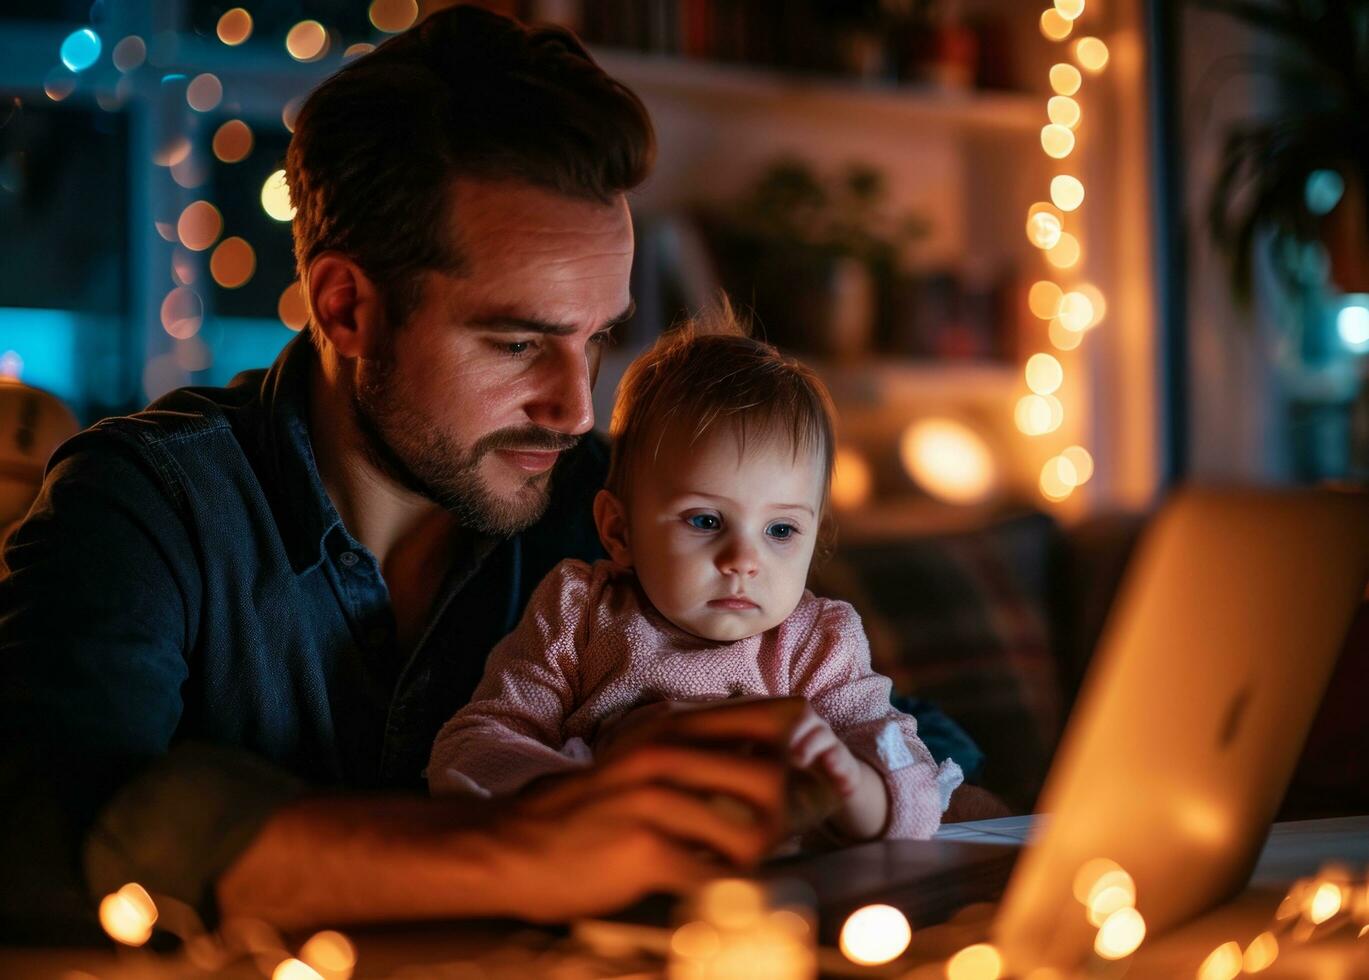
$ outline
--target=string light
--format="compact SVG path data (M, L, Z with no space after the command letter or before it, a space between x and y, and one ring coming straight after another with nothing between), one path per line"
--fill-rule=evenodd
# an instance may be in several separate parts
M1064 212L1071 212L1078 209L1082 205L1085 195L1085 191L1082 182L1072 175L1063 174L1055 176L1052 180L1050 190L1052 202Z
M1234 941L1221 944L1207 956L1197 970L1197 980L1232 980L1240 974L1243 968L1243 956L1240 945Z
M1048 320L1056 316L1059 311L1063 293L1060 287L1055 283L1049 280L1042 280L1033 284L1029 291L1028 298L1028 304L1031 311L1038 318Z
M1109 49L1103 41L1095 37L1085 37L1076 41L1074 45L1074 55L1080 66L1091 73L1101 72L1106 66L1110 57Z
M1074 150L1076 139L1073 131L1067 127L1056 123L1050 123L1041 129L1041 145L1047 155L1056 159L1062 159L1068 156Z
M864 505L870 497L873 484L873 477L869 465L860 453L848 447L840 447L835 454L832 483L830 494L833 505L840 510L852 510Z
M184 246L192 251L204 251L214 244L222 230L222 216L215 206L206 201L198 200L187 206L182 212L177 222L177 236Z
M1002 975L1004 965L1002 957L997 948L990 944L980 943L965 948L956 953L947 963L945 973L948 980L998 980Z
M1063 233L1063 226L1061 218L1058 214L1051 211L1042 210L1029 215L1026 230L1028 240L1039 249L1046 250L1055 246L1059 241Z
M1076 67L1067 63L1058 63L1050 69L1049 78L1052 90L1058 95L1065 96L1074 96L1079 90L1082 84L1082 75Z
M238 119L233 119L224 123L216 130L212 142L212 148L216 157L223 163L236 163L246 158L251 152L254 141L253 133L246 123Z
M847 958L858 965L873 966L889 962L901 955L911 941L911 928L903 914L897 909L887 905L869 905L856 910L847 918L840 931L839 948Z
M1067 19L1072 21L1081 16L1085 8L1085 0L1054 0L1054 8L1059 14Z
M158 919L158 910L151 897L142 886L136 883L127 883L116 892L106 896L101 902L98 913L102 928L114 940L127 946L141 946L150 939L153 927Z
M240 237L230 237L220 243L211 256L210 265L211 274L217 284L224 288L231 289L240 287L250 280L255 270L256 264L255 253L250 244Z
M1074 466L1076 477L1075 482L1076 486L1082 485L1090 479L1094 470L1094 465L1092 457L1082 446L1072 445L1064 450L1060 455ZM1134 886L1129 901L1133 905L1135 900Z
M146 58L146 45L142 38L136 35L130 35L119 41L115 46L112 52L112 62L117 70L123 74L134 70L142 65Z
M270 217L281 222L291 221L295 215L295 208L291 200L285 170L279 169L272 173L263 184L260 197L263 208Z
M1242 956L1242 968L1245 973L1254 974L1269 968L1277 958L1279 951L1279 945L1276 937L1270 931L1264 931L1254 938L1247 947Z
M287 34L285 45L288 53L297 61L310 62L318 60L326 54L329 42L327 32L317 20L305 20L294 25Z
M222 15L217 22L216 31L219 40L226 45L231 46L240 45L250 38L253 28L253 21L249 12L243 8L238 7L229 10Z
M1053 41L1061 41L1069 36L1073 28L1073 21L1063 16L1057 9L1049 8L1040 17L1040 29L1044 36Z
M1083 343L1083 333L1071 330L1063 325L1058 317L1051 320L1048 330L1048 338L1051 344L1058 350L1066 352L1076 349Z
M1063 295L1059 305L1057 315L1062 327L1072 332L1081 333L1089 328L1094 320L1094 310L1092 302L1087 295L1079 291L1072 291Z
M1038 395L1049 395L1057 391L1063 382L1063 369L1059 361L1049 353L1038 353L1031 356L1027 361L1024 373L1028 387Z
M356 954L354 946L346 936L336 931L328 930L313 935L300 949L299 959L314 970L326 980L349 980L356 963Z
M293 331L301 331L308 323L308 307L299 282L294 281L284 289L278 301L277 308L278 317L285 326Z
M1077 238L1073 235L1067 232L1062 234L1057 244L1045 252L1046 260L1053 266L1060 269L1069 269L1078 263L1081 257L1082 250Z
M369 18L373 26L378 30L385 33L397 33L408 29L416 21L419 11L417 3L413 0L374 0L369 9Z
M1070 96L1056 95L1049 99L1047 105L1047 113L1049 120L1053 123L1064 126L1072 130L1077 127L1082 117L1082 113L1078 102Z
M1094 945L1095 952L1104 959L1117 960L1131 955L1141 944L1144 939L1146 928L1144 920L1140 913L1132 907L1124 907L1111 914L1099 929Z
M216 108L222 100L223 94L223 86L219 79L211 73L205 73L197 76L191 82L187 88L186 99L191 108L199 112L209 112Z

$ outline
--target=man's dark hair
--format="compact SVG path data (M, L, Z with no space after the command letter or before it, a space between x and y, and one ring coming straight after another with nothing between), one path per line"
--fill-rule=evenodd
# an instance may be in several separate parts
M295 215L293 226L296 260L302 282L309 262L324 250L338 250L353 258L382 291L389 324L401 325L420 299L419 273L429 270L461 271L462 258L444 220L453 177L519 180L572 197L606 203L643 181L655 157L654 133L646 109L630 90L603 72L572 33L554 26L531 27L476 7L460 6L437 12L336 73L312 93L301 110L285 164Z

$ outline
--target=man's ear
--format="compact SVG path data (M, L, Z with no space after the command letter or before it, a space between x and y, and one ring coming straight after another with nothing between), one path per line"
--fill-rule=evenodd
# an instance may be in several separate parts
M382 298L376 286L355 261L342 253L330 251L318 255L310 262L307 272L307 290L311 319L341 358L374 358L383 349L384 333L386 329Z
M613 493L605 489L598 492L594 501L593 514L601 542L615 563L628 567L632 567L632 558L629 541L626 511L618 497Z

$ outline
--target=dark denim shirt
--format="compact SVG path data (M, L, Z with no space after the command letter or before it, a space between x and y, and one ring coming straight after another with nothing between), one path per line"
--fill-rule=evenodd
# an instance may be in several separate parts
M248 843L270 811L302 792L330 787L423 789L423 769L438 728L468 700L492 646L515 625L534 586L560 559L603 557L590 512L607 467L606 445L592 436L558 462L549 509L537 526L507 539L469 537L461 543L421 641L410 654L397 649L388 592L376 559L348 532L322 485L309 440L306 394L314 351L298 337L269 371L248 372L226 389L183 389L134 416L104 421L62 446L52 460L40 499L4 551L11 573L0 584L0 800L0 910L6 935L71 940L95 898L132 879L206 909L215 879Z

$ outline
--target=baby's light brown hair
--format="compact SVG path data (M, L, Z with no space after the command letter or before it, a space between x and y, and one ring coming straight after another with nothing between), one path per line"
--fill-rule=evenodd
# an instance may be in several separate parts
M804 453L818 452L823 468L820 512L825 514L835 455L834 411L829 393L813 371L769 344L751 337L748 323L724 300L718 309L671 330L632 363L621 382L611 420L612 456L606 487L625 503L635 470L645 462L656 462L667 433L685 435L691 446L719 424L734 428L743 453L748 436L787 440L796 463Z

